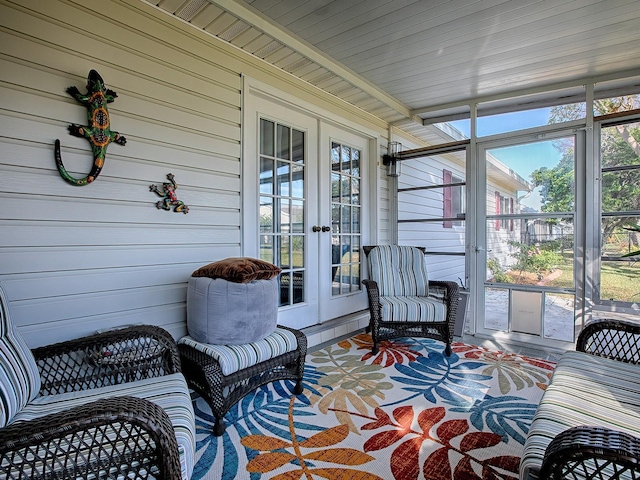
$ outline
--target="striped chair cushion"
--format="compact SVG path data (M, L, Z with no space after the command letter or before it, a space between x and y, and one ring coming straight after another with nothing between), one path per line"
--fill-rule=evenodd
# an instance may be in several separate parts
M535 415L526 440L520 467L520 479L537 479L546 448L554 437L566 429L577 426L600 426L622 431L640 438L640 366L595 356L586 353L569 351L563 354L554 372L551 383L545 392Z
M9 316L7 300L0 286L0 428L6 426L23 407L38 394L41 385L39 371L32 353L11 322Z
M195 455L195 418L189 390L184 377L180 372L169 375L92 389L53 395L40 396L36 398L14 417L13 421L29 420L65 410L104 398L127 395L146 399L160 406L167 413L174 428L178 444L183 480L190 480L196 460ZM110 454L106 450L105 455Z
M237 345L216 345L201 343L188 336L181 338L178 343L187 345L200 351L214 358L220 365L223 374L226 376L283 354L297 349L297 341L295 335L291 331L277 327L275 331L263 339L252 343Z
M394 297L380 297L380 302L382 310L382 321L437 322L442 322L446 320L446 307L443 302L433 298L427 297L403 296L398 296Z
M369 253L368 258L370 279L376 281L381 296L427 296L429 288L428 283L428 275L423 252L415 247L391 245L381 245L373 248Z

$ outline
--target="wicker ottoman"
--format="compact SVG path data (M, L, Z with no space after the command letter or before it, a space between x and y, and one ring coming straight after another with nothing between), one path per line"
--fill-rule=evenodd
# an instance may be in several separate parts
M263 385L277 380L288 379L296 380L294 391L296 395L301 394L303 390L302 382L307 345L306 336L298 330L279 325L272 334L254 343L241 345L213 345L198 342L188 336L181 338L178 343L182 366L182 371L190 388L202 396L209 405L216 420L213 433L218 437L225 432L224 417L228 410L248 393Z

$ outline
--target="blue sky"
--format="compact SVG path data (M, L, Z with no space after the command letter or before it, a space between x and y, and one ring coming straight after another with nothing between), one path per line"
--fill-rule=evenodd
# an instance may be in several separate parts
M501 162L515 171L526 180L530 180L530 175L535 169L545 166L551 168L557 164L561 156L551 140L547 140L538 142L494 149L489 152ZM547 125L549 116L549 108L497 115L489 117L480 117L478 121L478 136L481 137L539 126ZM470 120L449 122L468 138L470 134ZM539 210L540 204L540 195L535 192L521 203Z

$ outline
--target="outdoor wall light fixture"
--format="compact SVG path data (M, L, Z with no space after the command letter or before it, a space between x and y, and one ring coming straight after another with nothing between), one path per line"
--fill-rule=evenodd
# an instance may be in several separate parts
M383 163L387 168L387 176L394 177L399 177L401 169L400 164L398 160L398 154L402 147L401 143L397 142L389 142L388 147L387 154L383 155Z

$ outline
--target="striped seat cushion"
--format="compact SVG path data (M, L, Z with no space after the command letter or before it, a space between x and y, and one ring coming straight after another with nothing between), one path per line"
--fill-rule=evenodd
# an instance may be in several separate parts
M392 245L378 245L370 251L368 257L370 279L376 282L381 296L427 296L429 291L428 274L425 262L424 253L417 247Z
M622 431L640 438L640 366L603 358L580 352L565 352L556 366L550 385L545 392L535 415L526 441L520 467L520 479L537 479L546 448L554 437L566 429L577 426L600 426Z
M392 297L380 297L380 301L383 321L431 322L443 322L446 318L446 307L444 303L434 298L427 297L405 296L396 296Z
M0 428L6 426L23 407L38 394L41 385L39 371L32 353L11 322L9 316L6 297L0 286Z
M195 463L195 417L189 391L184 377L180 372L169 375L145 379L139 381L56 395L38 396L13 418L13 422L24 420L29 420L62 411L94 401L99 399L126 395L146 399L160 406L168 414L176 435L180 456L182 475L183 480L190 479Z
M214 358L220 365L223 374L226 376L249 367L278 356L297 349L297 341L295 336L291 331L277 327L275 331L263 339L255 342L239 345L216 345L201 343L188 336L181 338L178 343L187 345L200 351Z

